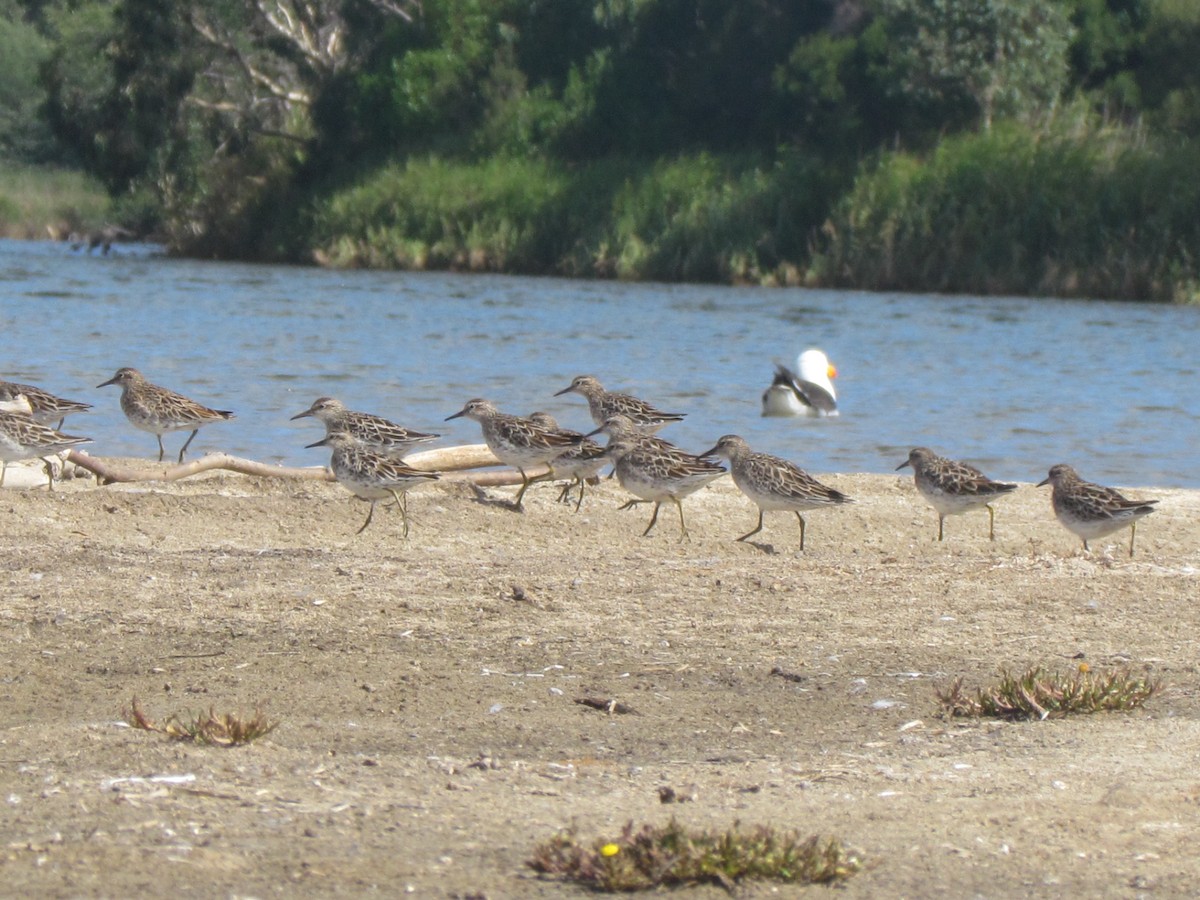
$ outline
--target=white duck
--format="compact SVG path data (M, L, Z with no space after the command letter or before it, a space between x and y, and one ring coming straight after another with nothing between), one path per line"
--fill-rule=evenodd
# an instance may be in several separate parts
M837 376L837 370L829 361L825 353L817 349L807 349L797 357L798 374L782 364L776 364L776 372L773 383L762 394L762 416L838 416L836 392L831 380Z

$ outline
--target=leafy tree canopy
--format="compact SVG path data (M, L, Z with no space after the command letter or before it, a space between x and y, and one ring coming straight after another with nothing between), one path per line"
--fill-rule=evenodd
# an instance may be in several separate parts
M0 0L0 152L24 158L70 153L118 194L153 195L178 235L245 235L230 226L284 200L387 159L432 155L470 159L515 155L574 163L607 157L656 158L701 151L771 156L795 146L846 169L880 147L924 148L956 130L987 129L1000 120L1047 121L1064 103L1088 103L1102 115L1187 137L1200 131L1200 64L1192 50L1200 36L1200 5L1191 0L704 0Z

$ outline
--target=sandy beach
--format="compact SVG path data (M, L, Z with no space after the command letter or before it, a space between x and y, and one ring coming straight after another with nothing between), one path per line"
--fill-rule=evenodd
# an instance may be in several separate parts
M1 696L4 893L31 896L398 896L477 898L587 896L579 887L539 879L525 865L535 844L570 826L585 837L615 835L624 823L766 824L841 837L867 863L839 897L1193 896L1200 887L1200 492L1129 486L1128 495L1161 500L1137 531L1137 556L1127 558L1128 530L1093 544L1090 556L1052 517L1048 490L1027 484L996 504L996 541L987 540L987 512L947 519L945 542L909 476L813 474L858 500L852 507L809 513L805 553L794 517L770 513L756 545L732 541L753 527L757 513L726 477L683 503L692 540L681 543L674 509L643 539L650 508L618 511L627 495L611 480L590 491L578 514L547 485L531 488L522 514L504 505L515 488L438 484L410 494L411 537L403 541L397 511L381 508L358 536L367 508L335 484L216 473L168 484L66 480L58 490L0 490L0 546L5 554ZM933 691L961 675L970 687L1034 663L1071 672L1084 660L1095 672L1123 666L1161 678L1167 687L1141 711L1022 723L943 719ZM134 696L154 719L214 707L217 712L264 708L279 726L259 743L232 749L189 745L127 727L120 718ZM823 892L761 883L738 890L746 898ZM575 701L616 700L633 711L613 715ZM687 802L661 803L664 786ZM688 897L727 896L705 886Z

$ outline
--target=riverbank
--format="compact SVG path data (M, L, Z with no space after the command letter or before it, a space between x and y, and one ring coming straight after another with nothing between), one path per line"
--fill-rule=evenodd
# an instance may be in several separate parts
M684 502L691 542L680 542L673 509L642 539L649 510L617 511L626 495L610 481L596 487L576 515L548 486L531 489L524 515L503 506L513 489L434 486L410 494L411 537L404 542L395 510L378 509L368 531L354 536L367 511L337 485L217 474L173 484L94 487L81 478L56 491L1 491L0 545L5 551L3 782L9 821L3 853L9 891L34 895L269 894L554 897L584 893L533 877L523 864L535 843L570 825L586 836L612 836L626 822L761 823L837 835L860 851L868 867L846 885L845 896L1189 894L1196 884L1196 747L1200 745L1200 609L1197 604L1200 491L1130 489L1128 494L1162 501L1138 531L1136 557L1125 556L1127 533L1095 544L1091 557L1052 519L1047 491L1026 485L998 504L994 544L983 513L948 520L945 543L908 477L820 475L859 502L844 509L810 513L803 555L794 518L769 514L760 546L731 540L754 526L755 512L726 479ZM1021 724L942 720L933 691L961 674L971 686L1034 663L1070 671L1085 660L1094 671L1124 666L1162 678L1167 688L1140 712ZM120 711L135 697L153 718L214 707L218 713L262 705L280 725L262 741L239 749L196 748L120 725ZM614 699L634 712L608 715L576 700ZM661 803L663 786L687 802Z
M636 280L709 282L937 293L1095 298L1190 302L1200 295L1200 232L1194 214L1200 195L1186 176L1200 161L1200 153L1189 144L1156 146L1116 130L1064 128L1045 134L1010 124L985 133L950 136L929 153L887 152L854 165L835 166L799 151L784 151L776 158L702 153L646 162L619 159L567 167L542 160L495 159L474 163L422 158L383 166L341 187L319 189L295 209L270 211L273 221L259 223L262 245L241 241L219 250L223 232L199 238L197 246L220 254L246 252L246 248L291 247L295 260L345 267L437 269Z
M332 183L317 183L281 199L272 193L260 209L248 200L232 222L173 221L164 210L164 239L175 254L200 258L302 263L337 268L440 270L650 281L797 286L893 291L1193 302L1200 293L1200 229L1193 214L1200 198L1187 175L1200 161L1189 144L1155 146L1116 131L1038 133L1008 125L986 133L949 137L929 154L890 152L854 165L835 166L799 151L782 151L778 157L706 153L656 160L616 158L569 166L541 159L497 158L473 162L428 157L388 163ZM114 213L98 187L79 181L63 195L59 182L73 174L27 169L15 188L0 179L0 234L39 237L94 231Z
M0 166L0 237L14 239L40 239L65 240L72 232L83 233L98 229L110 219L112 202L99 184L80 171L50 166L38 166L8 162Z

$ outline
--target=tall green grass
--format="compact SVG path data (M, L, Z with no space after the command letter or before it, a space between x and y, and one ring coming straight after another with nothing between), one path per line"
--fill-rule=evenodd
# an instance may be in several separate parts
M426 159L391 165L370 175L362 183L318 201L312 208L310 238L317 260L335 266L445 268L636 279L757 282L796 279L796 261L804 254L810 233L823 217L830 201L829 180L809 159L790 159L781 163L701 154L661 161L611 160L575 167L537 160L495 159L473 164Z
M562 205L561 198L568 185L562 174L541 162L494 160L477 165L463 165L433 158L389 166L371 174L363 183L321 201L312 215L313 229L311 236L321 260L337 266L470 269L484 271L545 271L560 252L561 235L551 219Z
M823 283L877 289L1099 297L1151 300L1189 300L1195 297L1200 256L1200 149L1190 145L1154 146L1132 141L1126 135L1094 132L1043 136L1016 127L946 139L927 160L901 153L887 155L868 167L834 209L813 268Z
M985 133L949 137L927 157L901 152L882 153L853 172L789 150L775 159L702 153L654 161L613 159L575 166L543 160L501 157L474 163L431 158L394 163L367 174L354 186L310 197L278 245L303 248L290 255L337 266L458 269L583 277L818 285L897 290L1095 297L1153 300L1196 300L1200 288L1200 146L1152 144L1124 132L1081 126L1048 134L1012 124Z
M0 235L11 238L64 238L72 232L94 229L105 223L110 215L110 200L101 186L80 171L15 163L0 160Z

